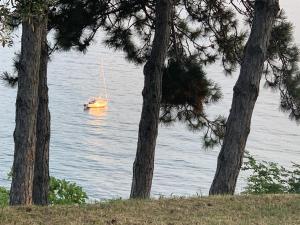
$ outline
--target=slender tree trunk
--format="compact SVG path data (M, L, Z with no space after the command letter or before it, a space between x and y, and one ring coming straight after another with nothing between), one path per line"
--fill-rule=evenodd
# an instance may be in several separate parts
M10 196L10 204L13 205L21 204L23 205L32 204L32 190L33 182L34 166L36 143L36 121L38 106L38 94L39 74L41 47L41 33L42 28L41 23L41 19L37 16L31 16L28 18L23 20L22 25L21 54L20 63L20 67L18 70L18 91L16 103L16 126L14 134L15 147L12 180Z
M170 23L172 7L172 0L157 0L156 7L156 26L151 55L144 68L144 78L145 76L143 95L143 105L139 129L139 131L136 158L133 167L133 176L131 192L131 198L149 198L152 184L154 165L155 149L158 129L160 106L162 91L162 76L164 63L166 59L166 56L169 43L170 33Z
M239 77L234 89L234 94L230 114L226 126L226 133L222 148L218 158L218 165L214 180L210 189L210 194L234 194L237 180L242 164L246 142L250 131L251 119L256 101L259 94L259 90L262 73L272 28L277 14L279 10L279 0L255 0L255 14L250 36L245 51L245 53Z
M37 117L37 129L36 127L37 135L36 149L35 160L34 177L33 190L33 203L39 205L48 205L49 177L49 153L50 131L50 114L48 106L48 95L47 76L48 56L47 33L48 33L47 26L47 18L44 18L43 23L41 50L41 54L39 76L39 88L38 92L39 96L39 101Z

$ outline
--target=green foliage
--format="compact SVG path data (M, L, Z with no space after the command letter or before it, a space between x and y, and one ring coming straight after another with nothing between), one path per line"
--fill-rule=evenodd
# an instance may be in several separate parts
M241 1L241 4L235 4L235 1L221 0L211 1L175 0L171 23L171 34L167 60L178 64L183 63L181 68L175 68L173 64L169 64L167 70L169 75L163 81L163 99L161 121L167 124L176 120L185 123L193 131L206 129L204 138L205 146L212 146L222 140L224 133L224 120L221 116L210 122L204 111L198 109L204 109L207 96L220 98L220 90L202 76L204 67L221 59L225 74L230 74L237 69L242 61L244 48L248 33L241 25L239 18L236 14L241 14L250 27L253 19L253 1ZM99 1L87 0L59 0L51 7L49 29L55 30L56 48L68 49L75 46L81 51L85 51L92 41L97 31L102 27L106 33L105 45L124 52L127 59L132 62L139 64L145 63L149 57L151 50L155 27L155 11L156 1L152 0L146 1L135 0L125 1L113 1L113 5L110 0ZM269 69L266 76L268 84L280 83L279 89L282 95L281 104L282 108L290 112L293 118L299 118L300 104L300 96L299 85L300 75L296 76L297 48L293 48L292 37L292 32L284 32L291 29L281 14L279 15L276 24L273 28L271 43L268 56ZM195 69L193 64L188 65L185 61L190 58L196 58L199 71L197 79L191 72ZM182 99L185 103L179 102L177 105L174 99ZM206 95L208 90L214 93Z
M84 52L93 40L98 30L104 23L109 11L108 5L112 0L103 0L99 1L89 0L81 1L83 0L57 0L51 4L49 12L49 19L48 30L54 30L55 32L54 38L56 43L52 46L52 51L60 49L64 50L68 50L73 47L80 51Z
M61 180L53 177L50 178L49 197L49 203L52 205L61 205L84 204L88 198L86 193L83 189L83 188L74 183L67 181L64 179ZM9 191L3 187L0 187L0 206L4 206L8 205L9 201Z
M277 19L272 31L271 36L270 45L268 51L268 59L266 63L265 68L266 86L274 89L276 88L280 91L281 99L281 103L280 105L282 110L289 112L290 118L300 120L300 72L297 64L298 64L300 56L300 51L298 47L293 40L293 24L287 21L286 17L282 11Z
M236 15L237 7L231 7L230 5L234 4L234 1L220 0L210 1L183 0L183 4L187 12L193 23L190 26L188 20L184 20L188 27L194 26L194 23L197 23L197 26L200 27L197 35L195 41L197 43L196 47L204 64L209 63L214 63L216 59L220 58L221 59L225 74L232 74L237 68L241 60L243 53L244 45L247 37L247 33L238 29L239 22ZM183 33L187 33L185 29ZM177 9L181 11L181 8Z
M0 76L0 80L3 80L5 85L9 87L14 88L17 86L18 78L17 76L14 76L8 73L9 72L5 72L1 75Z
M48 6L48 1L46 0L15 0L15 5L17 9L17 12L22 19L29 19L33 17L34 16L42 16L46 14L47 14Z
M162 86L162 92L161 111L160 122L166 125L168 125L178 121L186 124L189 129L193 131L204 131L204 135L203 139L204 147L212 147L221 142L221 140L224 136L224 131L225 119L220 116L211 122L205 113L205 106L211 103L217 102L222 96L220 89L217 84L207 78L205 73L202 68L201 64L193 57L188 57L190 58L180 61L170 60L164 71Z
M300 165L293 163L293 169L289 170L273 162L267 162L265 161L259 162L252 157L254 156L247 154L246 158L247 160L244 165L243 170L249 170L253 173L247 179L247 185L244 193L249 194L270 194L289 193L293 193L300 194Z
M2 187L0 187L0 206L2 207L8 205L9 201L9 191Z
M283 111L288 112L291 119L298 121L300 120L300 72L298 66L300 55L300 49L294 41L293 34L293 24L288 21L284 11L281 10L277 17L271 32L271 37L264 69L264 73L266 81L266 87L270 87L275 90L279 90L281 98L280 107ZM236 4L235 7L239 13L243 15L250 26L251 26L253 17L253 5L251 5L251 1L242 1L244 5L244 9L239 8Z
M10 46L8 47L12 46L11 29L8 25L9 17L10 19L10 14L9 1L7 0L0 0L0 45L3 47Z
M181 62L170 60L168 66L165 68L163 78L162 99L162 103L176 106L181 105L189 105L193 107L195 111L202 112L203 108L203 104L207 102L214 102L218 101L221 97L220 89L211 81L207 79L206 75L198 61L189 59L184 62L180 61Z
M86 192L84 192L83 188L79 186L75 183L70 182L63 179L62 180L51 177L50 180L49 196L49 200L50 204L56 205L75 204L84 204L88 198Z

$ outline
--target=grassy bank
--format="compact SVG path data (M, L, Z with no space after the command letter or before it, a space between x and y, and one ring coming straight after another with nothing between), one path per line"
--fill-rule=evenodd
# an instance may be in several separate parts
M7 225L15 224L46 225L86 225L101 224L108 225L112 224L117 225L122 225L163 224L167 225L184 224L189 225L193 224L206 225L222 225L226 224L231 225L278 225L300 225L300 195L270 195L268 196L248 196L226 197L213 197L193 198L183 199L179 198L155 200L143 201L121 201L121 200L91 205L81 206L62 206L40 207L7 207L0 209L0 224Z

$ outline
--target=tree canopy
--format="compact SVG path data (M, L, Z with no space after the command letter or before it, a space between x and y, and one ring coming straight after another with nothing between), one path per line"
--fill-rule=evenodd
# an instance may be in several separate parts
M176 0L172 13L171 36L163 84L163 90L161 122L166 124L177 121L182 121L194 130L207 129L204 140L213 140L213 142L204 141L209 146L214 143L220 142L224 133L224 120L221 116L210 121L205 113L205 109L210 103L218 101L222 96L219 86L213 81L207 78L205 67L210 64L221 62L226 76L231 74L241 65L246 40L249 34L253 18L253 1L247 0L236 1L228 0ZM73 48L85 52L94 39L97 32L101 30L106 33L107 37L104 42L108 47L124 52L128 61L138 64L143 64L149 56L155 28L155 0L73 0L57 0L50 3L48 31L53 30L55 34L50 53L58 49L66 50ZM299 60L299 50L293 41L293 29L292 25L281 10L273 29L271 41L265 66L264 74L267 86L280 91L281 99L280 105L283 110L289 112L291 118L300 120L300 100L299 87L300 77L297 64ZM18 15L14 11L14 18ZM174 102L175 96L178 101Z

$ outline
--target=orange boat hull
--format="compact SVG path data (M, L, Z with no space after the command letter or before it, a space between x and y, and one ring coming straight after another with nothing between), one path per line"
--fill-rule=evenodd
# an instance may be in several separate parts
M93 108L103 108L107 107L108 103L109 102L105 99L95 99L95 100L84 105L86 109Z

